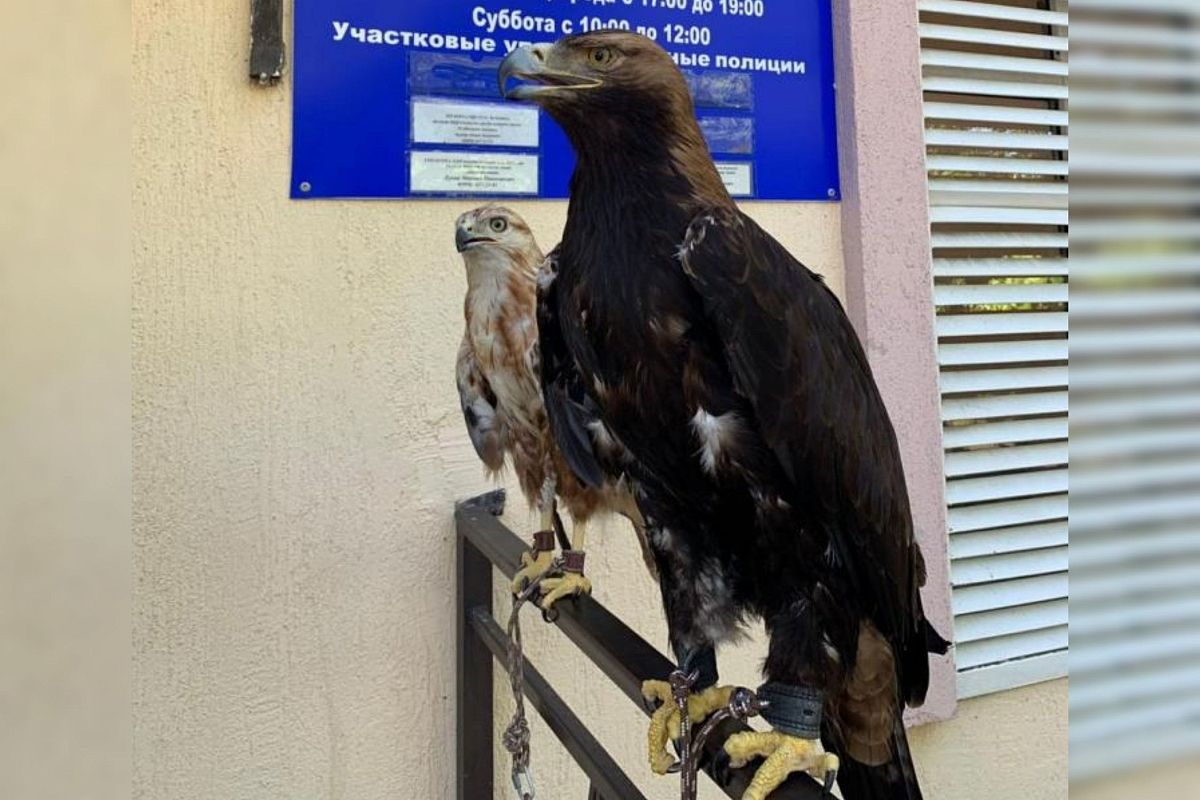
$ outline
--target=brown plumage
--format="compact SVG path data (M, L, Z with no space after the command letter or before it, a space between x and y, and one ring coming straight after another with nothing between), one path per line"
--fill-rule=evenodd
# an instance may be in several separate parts
M924 579L896 437L861 344L838 300L820 279L738 208L726 192L701 134L686 82L668 53L645 36L599 31L514 50L500 66L500 81L508 98L536 101L563 128L577 155L569 213L559 252L557 277L538 301L546 397L561 384L629 446L620 470L629 478L651 529L673 649L681 660L733 638L745 616L763 618L771 640L763 671L771 682L820 688L827 698L822 741L843 759L838 783L846 800L920 799L902 724L902 707L922 703L929 683L929 653L947 649L924 617L919 591ZM548 404L552 429L570 432L573 406ZM568 456L587 455L585 448L563 446ZM581 475L597 468L571 461Z
M462 410L471 441L490 474L500 473L508 459L523 494L531 506L543 510L554 492L577 524L585 523L598 513L608 511L626 515L634 525L646 555L643 526L633 498L620 480L608 480L593 488L574 475L551 436L540 385L536 314L537 274L545 258L526 222L515 211L489 204L461 215L456 224L456 244L466 267L468 286L464 301L464 332L457 359L457 380Z

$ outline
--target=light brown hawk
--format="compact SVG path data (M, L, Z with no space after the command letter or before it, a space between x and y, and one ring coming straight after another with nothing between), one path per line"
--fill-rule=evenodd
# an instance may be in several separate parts
M489 204L461 215L456 222L456 246L464 261L468 285L464 305L465 328L457 360L457 381L464 418L474 448L490 473L501 472L508 457L526 500L540 512L543 532L552 528L556 495L574 521L568 562L579 568L542 580L543 608L567 595L590 592L590 582L581 572L586 526L597 512L612 511L626 516L634 525L648 565L654 564L648 555L642 518L623 480L610 478L592 487L573 473L556 445L545 409L539 377L537 314L537 277L545 258L525 220L509 209ZM553 561L553 550L536 548L523 556L523 566L514 579L514 591L546 572ZM598 448L615 446L598 423L587 432ZM543 547L548 536L541 534Z

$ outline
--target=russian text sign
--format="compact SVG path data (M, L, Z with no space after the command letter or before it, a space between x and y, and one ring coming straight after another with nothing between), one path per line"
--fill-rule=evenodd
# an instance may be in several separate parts
M703 134L733 196L769 200L823 200L839 198L834 108L830 0L297 0L295 7L295 69L292 196L296 198L515 197L566 198L574 160L567 139L548 116L532 105L502 100L495 75L503 56L518 46L606 28L630 30L650 36L671 54L689 82Z

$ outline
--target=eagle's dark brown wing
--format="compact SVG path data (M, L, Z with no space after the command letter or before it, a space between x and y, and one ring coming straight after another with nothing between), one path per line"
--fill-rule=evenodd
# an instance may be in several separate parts
M563 338L559 315L557 284L557 247L545 260L539 272L537 305L539 368L544 403L554 441L573 473L586 485L592 488L601 488L608 476L597 458L594 443L594 433L588 428L599 421L598 411L593 400L586 391L579 372Z
M724 355L737 391L753 409L760 432L804 502L808 513L827 531L856 592L848 600L878 629L896 654L896 671L901 697L912 705L922 702L928 683L927 629L918 592L924 580L924 566L914 539L909 503L896 437L861 346L838 300L818 276L807 269L752 220L733 209L719 208L696 217L680 250L682 265L723 345Z

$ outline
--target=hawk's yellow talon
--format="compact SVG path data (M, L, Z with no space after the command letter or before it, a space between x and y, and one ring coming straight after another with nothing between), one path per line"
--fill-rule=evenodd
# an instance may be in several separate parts
M540 587L544 594L540 604L543 609L548 610L557 602L567 596L590 595L592 588L590 580L582 574L569 572L560 577L548 578L543 580Z
M642 692L647 701L657 701L663 704L652 713L647 739L648 749L648 758L652 771L664 775L677 760L667 752L667 743L680 736L680 717L670 684L665 681L643 681ZM734 687L709 687L688 697L688 717L693 724L699 724L715 711L728 704Z
M724 748L730 759L730 767L739 768L756 758L766 757L743 795L741 800L764 800L793 772L804 771L822 780L827 772L837 771L839 763L838 756L821 751L817 741L797 738L775 731L765 732L749 731L734 734L725 741Z
M526 586L530 582L544 575L550 568L553 562L553 551L527 551L521 555L522 568L515 573L511 585L513 594L519 594Z

